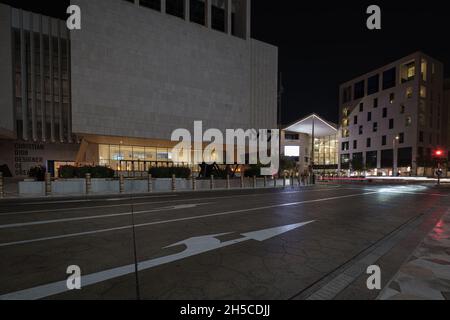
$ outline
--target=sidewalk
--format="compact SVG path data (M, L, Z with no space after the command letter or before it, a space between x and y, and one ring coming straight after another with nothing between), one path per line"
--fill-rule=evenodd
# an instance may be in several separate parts
M414 252L407 262L400 269L391 281L381 293L378 298L380 300L450 300L450 209L447 214L442 217L431 233L426 236L424 240Z

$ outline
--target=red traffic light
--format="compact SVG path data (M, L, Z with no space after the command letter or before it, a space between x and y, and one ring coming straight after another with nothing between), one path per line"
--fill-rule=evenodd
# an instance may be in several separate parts
M438 157L442 157L444 153L442 150L436 150L435 152L435 156Z

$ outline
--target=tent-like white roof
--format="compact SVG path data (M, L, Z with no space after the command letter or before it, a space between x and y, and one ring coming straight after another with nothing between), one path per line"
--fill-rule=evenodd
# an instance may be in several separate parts
M300 120L284 129L286 131L298 133L302 133L312 135L313 129L313 123L314 125L314 136L317 138L329 136L333 135L337 133L337 126L323 119L315 114L313 114Z

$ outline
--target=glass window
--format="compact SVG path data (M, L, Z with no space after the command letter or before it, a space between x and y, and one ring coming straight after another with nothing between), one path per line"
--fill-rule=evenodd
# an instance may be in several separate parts
M383 73L383 90L385 90L394 87L396 84L396 69L395 67L393 68L388 70L384 72Z
M427 96L427 88L425 86L421 86L420 91L420 97L425 99Z
M406 93L406 97L409 99L413 97L413 89L412 87L408 87Z
M379 90L379 78L380 78L378 74L373 76L368 79L368 95L370 95L378 92Z
M157 160L160 161L169 161L169 156L168 149L166 148L158 148L157 151Z
M121 146L120 149L124 160L133 160L133 147L129 146Z
M427 80L427 66L428 64L426 60L424 59L422 59L421 64L421 68L422 80L426 82Z
M108 161L111 159L110 156L110 146L108 145L99 145L99 157L100 163L103 161Z
M124 157L122 153L121 154L120 146L118 145L111 145L110 148L110 159L115 161L119 161L124 159Z
M133 159L135 160L144 161L145 159L145 148L143 147L133 147Z
M363 98L365 94L365 81L363 80L354 85L354 99L356 99Z
M145 160L148 161L156 161L157 159L157 153L156 148L152 148L146 147L145 150Z

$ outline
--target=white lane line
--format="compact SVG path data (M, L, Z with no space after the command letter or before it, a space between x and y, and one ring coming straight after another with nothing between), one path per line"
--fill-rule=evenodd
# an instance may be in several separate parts
M30 222L26 222L11 224L0 225L0 229L6 229L22 227L41 225L50 224L81 221L88 220L109 218L114 217L129 216L133 214L142 214L159 212L181 210L193 208L200 206L213 204L213 202L208 203L188 204L159 208L151 210L118 213L114 214L109 214L88 216L68 218L48 220L36 221Z
M323 189L307 190L294 191L288 192L284 192L270 193L270 192L259 194L234 195L232 196L210 197L187 199L179 199L163 201L149 202L132 203L124 204L108 205L104 205L81 207L62 208L56 209L46 209L26 211L18 211L12 212L0 213L0 217L4 216L24 214L45 213L52 212L81 210L90 209L114 208L116 207L135 206L151 204L161 204L178 202L195 201L204 201L226 199L238 198L243 197L254 197L272 195L278 195L298 193L319 192L325 191L346 190L353 190L355 189L339 188L321 188ZM130 198L126 200L132 200Z
M356 194L311 200L267 206L245 209L203 215L159 221L152 222L148 223L138 224L134 226L136 228L146 227L156 225L166 224L185 221L189 221L234 214L247 212L251 212L269 209L298 206L299 205L313 203L336 200L368 195L377 194L379 192L367 192L365 193L360 193ZM18 241L6 243L0 243L0 247L5 247L24 244L53 240L76 237L108 232L123 230L128 229L132 229L133 225L127 225L127 226L105 229L100 229L91 231L47 237L27 240Z
M50 201L30 202L18 203L17 205L23 206L28 205L37 205L56 204L75 203L86 202L107 201L128 201L131 199L131 195L130 197L116 198L94 199L90 199L68 200L58 200ZM162 195L158 196L150 196L132 197L132 199L145 199L162 198L177 197L177 195Z

